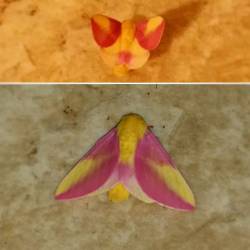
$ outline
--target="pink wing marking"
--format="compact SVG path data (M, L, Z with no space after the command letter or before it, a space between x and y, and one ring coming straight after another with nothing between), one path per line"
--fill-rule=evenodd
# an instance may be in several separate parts
M148 131L143 139L139 143L136 153L135 160L135 174L138 182L142 190L152 199L162 205L168 207L183 210L191 210L195 207L187 202L169 187L167 181L156 173L150 164L150 162L156 163L157 167L161 169L161 165L170 165L170 167L178 171L174 166L170 156L167 152L162 146L158 140L151 131ZM184 189L188 189L187 192L189 192L188 186L184 185L183 186ZM180 180L184 182L184 179ZM177 178L182 178L181 176ZM183 184L182 182L179 184Z
M71 172L73 172L78 166L86 161L91 160L92 162L90 167L84 169L81 171L86 171L82 179L78 176L70 177L78 180L72 184L66 191L56 195L55 199L62 200L71 199L76 198L87 195L95 191L109 183L110 188L117 181L115 180L111 181L109 180L111 176L114 176L114 171L117 165L119 157L119 149L118 138L115 127L96 142L96 143L90 150L75 166L71 171L64 179L61 184L62 186L64 181L66 186L67 182L66 178L67 179Z

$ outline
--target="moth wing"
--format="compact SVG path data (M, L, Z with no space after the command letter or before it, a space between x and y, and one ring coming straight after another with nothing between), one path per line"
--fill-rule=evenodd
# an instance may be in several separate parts
M115 43L116 39L117 40L121 33L121 23L118 21L112 18L102 15L96 15L91 18L91 22L92 32L95 40L98 45L103 48L108 47Z
M193 194L191 190L184 179L181 174L174 165L169 154L163 147L155 136L151 131L148 131L144 137L139 143L136 151L135 160L135 174L137 181L141 188L143 192L153 200L161 205L175 209L184 210L193 210L195 206L195 202Z
M165 22L163 18L159 16L155 16L157 17L150 18L149 20L145 20L137 22L136 27L135 37L136 37L140 45L145 49L150 50L154 50L159 44L161 40L165 27Z
M119 64L119 58L120 48L121 40L119 37L111 46L104 48L101 49L101 56L106 65L111 66L109 67L114 67L114 66Z
M148 60L150 55L149 51L140 46L140 45L137 40L138 39L134 39L133 43L132 43L130 48L129 51L131 54L132 55L130 63L128 64L128 68L131 69L136 69L142 67Z
M117 134L115 128L108 132L108 133L98 140L94 146L90 150L74 167L62 181L59 185L56 191L55 199L60 200L65 200L77 198L91 194L94 192L103 192L110 188L117 181L116 174L115 170L118 162L119 156L119 150L118 139Z
M126 181L125 185L127 189L133 196L142 201L146 203L154 203L154 199L153 201L148 195L143 192L134 175L133 175Z

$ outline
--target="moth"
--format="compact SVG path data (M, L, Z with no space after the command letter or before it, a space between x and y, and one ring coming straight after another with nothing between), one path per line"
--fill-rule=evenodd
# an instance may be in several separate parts
M146 20L137 21L127 20L120 22L112 18L102 15L96 15L91 18L91 26L94 39L101 49L101 56L104 62L113 69L113 73L118 76L123 76L130 70L137 69L143 66L149 58L151 51L157 48L161 40L165 27L165 21L160 15Z
M163 147L143 118L136 114L128 114L123 116L117 125L101 138L96 143L76 164L74 168L69 172L59 185L56 191L55 199L60 200L67 200L108 192L109 201L118 202L127 200L130 194L147 203L156 203L162 206L174 209L186 211L192 211L195 207L195 201L193 193L179 171L178 171L169 154Z

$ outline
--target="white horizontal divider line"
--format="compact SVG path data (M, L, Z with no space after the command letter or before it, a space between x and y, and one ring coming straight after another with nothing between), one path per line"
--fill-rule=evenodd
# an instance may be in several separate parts
M250 85L250 82L159 82L161 83L155 82L0 82L0 85L198 85L231 85L229 86L236 85Z

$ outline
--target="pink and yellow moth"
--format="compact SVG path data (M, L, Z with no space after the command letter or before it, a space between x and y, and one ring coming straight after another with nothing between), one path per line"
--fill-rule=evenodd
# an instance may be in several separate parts
M101 56L105 63L112 68L115 75L120 76L124 76L129 70L141 68L147 61L150 55L150 51L155 49L159 44L165 27L165 23L163 18L159 16L154 17L147 20L143 20L135 22L131 20L127 20L120 22L112 18L102 15L96 15L91 18L91 24L93 36L96 42L101 48Z
M142 117L136 114L128 114L123 116L118 124L100 139L96 143L78 162L75 166L62 181L56 190L55 199L60 200L67 200L108 192L108 196L111 201L116 202L127 200L130 194L147 203L157 203L165 207L187 211L192 211L195 207L195 200L191 190L171 159L170 156L150 129Z

